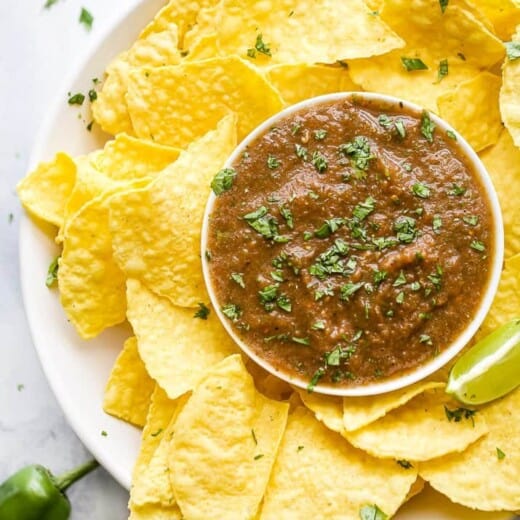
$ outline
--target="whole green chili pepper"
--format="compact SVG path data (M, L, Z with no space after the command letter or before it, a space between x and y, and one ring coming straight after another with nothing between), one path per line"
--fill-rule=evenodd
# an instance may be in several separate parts
M98 461L92 460L82 465L77 468L58 477L53 476L49 470L39 465L31 465L20 470L0 485L0 520L68 520L71 509L70 503L65 494L66 489L78 480L99 466Z

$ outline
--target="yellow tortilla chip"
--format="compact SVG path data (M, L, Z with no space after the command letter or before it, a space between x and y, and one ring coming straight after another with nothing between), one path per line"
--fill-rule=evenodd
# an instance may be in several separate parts
M520 253L514 256L506 259L499 286L495 298L483 324L479 330L478 337L481 338L486 336L502 325L516 318L520 318Z
M218 35L218 46L223 54L236 54L245 59L248 55L248 49L254 49L258 38L261 34L261 39L270 49L270 57L257 51L252 59L256 63L270 64L281 63L291 64L300 63L334 63L338 60L360 58L384 54L392 50L403 46L403 42L378 16L374 16L362 0L349 0L349 2L309 1L286 0L263 2L236 0L223 0L216 24Z
M138 281L129 279L127 284L128 318L138 339L139 353L151 377L166 391L170 398L174 399L192 389L210 368L226 357L236 351L236 347L222 326L215 313L212 310L206 320L195 317L195 311L173 305L167 299L157 296Z
M270 400L256 391L254 383L238 354L227 358L212 369L200 382L177 418L170 454L170 476L176 499L185 518L216 518L221 519L254 518L264 493L285 427L289 404Z
M515 146L508 131L504 129L496 145L489 149L484 151L480 156L491 178L498 195L504 224L505 240L505 258L520 253L520 206L518 202L520 198L520 148Z
M70 220L65 230L62 255L60 260L58 276L61 303L69 320L75 327L80 336L85 339L94 337L106 328L124 321L126 317L125 276L114 260L112 253L112 241L108 223L108 202L110 192L92 200L83 206Z
M472 0L476 10L480 11L491 23L496 33L502 40L506 41L510 40L511 36L514 32L517 25L520 24L520 5L517 0Z
M203 215L210 189L210 183L236 145L235 119L229 115L221 121L216 129L191 145L172 166L167 169L145 189L130 191L111 200L110 225L113 236L115 257L129 278L136 278L146 283L149 288L180 306L195 306L206 299L200 256L200 240Z
M345 437L355 446L377 457L386 458L403 459L411 461L420 461L427 460L450 453L463 451L470 444L488 432L484 417L478 412L473 416L458 422L450 421L445 406L449 410L457 409L460 405L455 402L440 389L433 389L420 394L406 404L364 427L352 432L345 432Z
M163 10L158 14L156 18L141 34L139 38L130 49L120 54L108 67L106 72L107 76L97 98L92 104L92 112L95 120L101 127L105 131L112 134L123 133L133 134L133 128L128 112L126 97L128 78L131 68L144 65L155 66L161 66L177 64L180 60L180 54L178 48L178 34L177 25L170 19L169 14Z
M142 361L139 356L136 337L131 337L125 342L124 346L113 367L106 386L103 403L103 409L107 413L139 427L144 427L148 413L151 397L155 387L155 381L150 378Z
M355 84L351 79L346 68L339 66L335 67L320 65L303 65L299 64L289 65L284 64L271 67L267 72L267 77L277 89L280 93L286 105L294 104L309 98L329 93L360 90L360 87Z
M36 169L18 183L17 192L22 204L27 211L38 218L60 227L63 223L66 202L72 191L76 180L76 166L73 160L65 153L58 153L52 161L47 163L40 163Z
M518 411L520 407L520 388L498 401L487 406L479 412L484 416L489 427L489 433L466 449L463 453L451 455L420 464L420 475L436 489L447 496L451 501L462 504L473 509L488 511L514 511L520 509L520 445L518 441L520 434L520 421L518 421Z
M338 433L342 433L344 429L343 418L343 401L341 397L329 396L314 393L310 393L305 390L298 389L298 393L304 405L314 413L317 419L323 423L329 429Z
M219 52L216 46L216 26L218 13L220 6L220 2L210 7L205 7L199 10L197 14L196 24L192 26L190 30L184 35L183 48L189 59L193 61L192 53L199 44L199 42L209 35L214 35L215 37L214 53L210 56L206 57L215 57Z
M439 115L453 126L468 142L477 152L497 142L502 130L502 126L498 100L501 83L501 79L497 76L486 71L477 76L460 84L456 88L441 95L437 100Z
M381 12L382 19L399 34L406 38L406 47L383 56L369 59L349 61L349 72L352 79L364 89L397 96L415 103L435 112L437 111L437 97L446 91L454 88L461 82L472 78L484 68L489 67L500 61L504 55L504 45L471 13L455 5L450 5L443 15L438 2L430 0L418 0L411 3L406 0L387 0ZM421 59L429 69L407 71L400 60L404 57ZM439 68L441 60L448 60L448 74L440 80L439 75Z
M135 476L131 490L130 497L131 504L138 506L143 506L147 504L159 504L165 507L171 507L176 504L170 479L169 472L169 456L171 440L174 434L175 423L180 412L183 408L188 400L189 396L185 395L176 400L172 415L170 421L164 430L157 434L161 436L160 441L148 462L145 466L141 466L139 474Z
M134 70L130 75L129 90L127 98L130 113L136 133L139 137L172 146L184 147L216 126L219 121L228 114L236 112L238 116L238 132L240 140L259 124L282 108L282 102L278 93L258 70L240 58L230 56L193 62L184 62L178 66L154 68L145 67Z
M504 124L510 133L516 146L520 147L520 91L519 87L520 83L520 59L510 60L507 57L503 67L503 84L500 93L500 108ZM513 41L520 44L520 27L513 38Z
M184 520L178 506L166 507L161 505L149 504L142 506L137 506L131 503L129 504L130 512L129 520Z
M381 418L391 411L405 404L418 395L429 389L444 387L444 383L429 381L424 381L413 384L404 388L380 395L363 397L347 397L343 399L343 426L346 431L354 431Z
M375 504L388 515L392 516L404 501L417 476L416 468L404 469L395 462L375 459L363 452L354 448L340 436L324 427L305 408L299 407L289 417L287 427L264 499L261 515L262 520L285 520L318 518L358 520L360 510L363 506Z

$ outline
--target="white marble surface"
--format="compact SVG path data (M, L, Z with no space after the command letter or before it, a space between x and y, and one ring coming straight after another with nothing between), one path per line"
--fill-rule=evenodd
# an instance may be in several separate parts
M43 9L45 0L1 0L0 7L0 302L0 482L21 466L31 463L41 463L57 473L67 470L90 457L68 425L47 384L34 349L24 312L21 295L18 264L18 224L21 211L14 189L17 182L26 172L32 144L52 99L66 77L81 58L109 28L123 11L136 4L140 0L59 0L49 9ZM127 518L127 493L101 468L71 489L69 495L73 504L73 520L119 520ZM77 21L83 6L94 14L94 25L90 32Z

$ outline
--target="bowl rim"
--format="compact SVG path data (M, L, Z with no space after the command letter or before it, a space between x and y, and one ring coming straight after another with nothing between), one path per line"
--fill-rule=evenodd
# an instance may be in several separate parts
M230 168L251 142L263 134L277 122L297 112L325 103L356 98L390 104L398 104L404 109L419 113L426 111L438 129L453 132L461 152L472 166L486 194L491 212L493 233L492 261L485 291L473 318L464 329L443 352L428 362L400 376L369 384L350 387L338 387L328 384L316 384L312 391L319 394L343 397L356 397L376 395L398 390L424 379L443 367L461 351L475 334L486 317L498 288L503 265L504 249L504 231L502 214L497 194L487 170L476 153L459 132L433 112L419 105L394 96L374 92L354 91L327 94L307 99L283 109L266 120L250 132L236 147L224 164L223 168ZM300 389L307 390L309 382L305 380L278 370L251 349L234 331L229 321L223 314L212 283L208 259L206 255L210 217L217 197L211 189L204 212L201 236L201 256L203 276L210 300L216 314L227 332L245 355L271 374Z

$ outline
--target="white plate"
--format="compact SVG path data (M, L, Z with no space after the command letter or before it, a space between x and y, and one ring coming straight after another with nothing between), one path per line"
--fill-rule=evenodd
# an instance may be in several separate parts
M122 326L107 331L93 341L82 341L68 322L60 305L57 291L47 289L44 282L49 264L58 251L51 237L26 217L21 222L20 251L21 280L26 311L34 342L46 375L60 405L70 424L82 441L104 467L126 488L130 487L132 465L138 452L141 431L105 414L102 410L103 391L112 366L125 338L131 334L130 329ZM34 147L31 162L32 167L41 160L48 160L60 149L74 155L85 153L102 146L107 136L95 131L91 133L86 131L85 124L78 120L77 111L66 104L67 92L88 91L93 78L100 77L109 61L133 42L142 28L164 4L164 0L143 0L131 12L124 14L116 25L82 63L75 74L58 95ZM451 520L503 520L511 517L507 514L480 514L455 506L439 495L430 491L411 501L396 518L403 520L420 519Z

